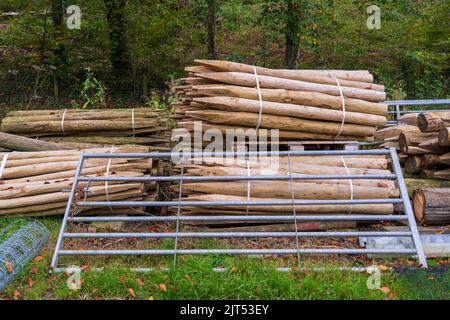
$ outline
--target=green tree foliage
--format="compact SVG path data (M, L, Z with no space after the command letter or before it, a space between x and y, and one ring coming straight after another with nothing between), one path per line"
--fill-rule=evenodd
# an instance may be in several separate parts
M208 58L208 0L80 0L76 3L82 10L81 30L70 30L65 27L66 13L61 24L61 4L64 12L73 3L67 0L2 0L0 4L0 12L17 12L17 15L0 17L0 101L16 95L20 99L42 101L54 95L56 79L64 97L78 98L85 77L84 68L91 68L97 78L105 84L108 94L129 94L139 97L153 89L164 88L167 79L184 76L183 68L195 58ZM444 98L449 96L450 8L447 0L412 1L408 0L338 0L217 0L216 15L216 57L269 67L367 69L374 73L378 80L386 85L390 97L415 98ZM369 30L366 25L368 5L377 4L381 10L381 29ZM130 85L121 91L116 89L118 81L114 80L114 74Z

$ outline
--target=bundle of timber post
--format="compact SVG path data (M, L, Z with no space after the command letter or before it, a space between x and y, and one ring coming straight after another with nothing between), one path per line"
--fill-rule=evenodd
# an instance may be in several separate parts
M450 120L449 118L450 112L436 112L434 113L425 113L415 114L416 120L409 114L406 122L399 121L400 125L386 128L376 132L374 137L384 140L382 147L396 147L402 160L406 172L412 174L420 174L423 178L432 179L441 179L450 180Z
M378 199L395 198L400 195L393 180L356 179L351 181L344 180L264 181L202 182L183 181L181 193L182 201L263 201L300 199L305 200L324 200L339 199L343 200L358 199ZM347 156L343 157L337 156L294 156L289 159L281 157L277 163L271 162L270 158L263 158L244 160L209 158L201 160L196 158L190 164L184 164L184 176L241 176L288 175L290 171L295 176L301 175L370 174L389 174L387 158L380 156L361 156L357 157ZM290 205L266 206L253 206L237 205L231 206L181 207L180 215L294 215L294 206ZM392 204L375 205L371 204L355 205L301 205L295 206L295 214L391 214L395 211ZM198 221L189 223L196 224L214 226L224 225L229 226L256 224L241 221L223 222ZM340 227L344 228L344 224L332 223L327 226L331 229ZM179 185L172 185L172 191L176 194L179 190ZM274 221L260 221L256 223L274 225ZM173 213L177 212L178 206L170 209ZM181 169L179 165L174 168L179 173Z
M136 109L117 109L95 110L74 109L58 110L42 110L10 111L2 120L0 129L3 133L0 137L0 147L21 151L36 151L66 149L82 149L115 145L147 145L153 151L168 151L169 133L164 112L159 110L154 110L150 108L138 108Z
M59 215L64 213L68 198L80 157L80 151L74 150L61 150L57 151L25 152L0 153L1 163L5 165L1 171L0 188L0 217L11 216L36 216ZM155 183L135 183L111 181L107 183L103 182L93 182L89 184L88 201L103 201L155 199ZM129 158L119 159L93 159L86 159L81 174L92 177L109 175L114 176L140 176L151 174L153 169L151 159L133 159ZM84 212L90 211L94 214L126 213L131 214L144 213L144 208L98 208L78 207L77 210ZM148 152L149 148L145 146L124 146L126 147L101 148L84 150L88 153L108 153L112 151L116 153ZM82 190L87 187L87 183L79 183L78 196L83 197Z
M367 71L323 70L284 70L264 68L226 61L214 60L195 60L196 66L185 67L190 76L184 79L185 84L176 88L182 98L172 105L174 112L173 118L177 121L178 127L193 131L195 121L202 120L203 129L216 128L223 132L227 129L278 129L280 140L329 140L352 141L372 141L376 127L385 125L387 118L387 104L380 103L386 99L384 86L373 83L373 76Z
M442 224L440 225L450 224L450 188L430 188L426 189L418 189L413 192L413 200L412 202L415 216L419 224L424 225L431 225Z

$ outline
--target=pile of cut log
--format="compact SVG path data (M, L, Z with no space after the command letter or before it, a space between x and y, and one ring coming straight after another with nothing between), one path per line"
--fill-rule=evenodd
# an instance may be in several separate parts
M415 216L419 224L424 225L441 225L450 224L450 188L426 188L422 189L414 190L412 202Z
M59 110L42 110L10 111L2 120L0 131L14 135L3 135L0 140L0 147L12 150L26 151L49 150L62 149L80 149L102 147L113 145L146 145L152 151L164 151L168 150L169 133L166 122L166 117L163 111L146 108L138 108L136 109L118 109L96 110L73 109ZM36 144L21 138L28 137L34 139Z
M182 201L267 201L286 199L319 199L323 200L342 199L376 199L395 198L400 195L393 180L385 180L360 179L356 180L333 180L281 181L258 181L212 182L196 182L184 181L182 187ZM290 171L295 176L301 175L370 174L389 174L387 158L380 156L345 156L344 160L339 156L302 156L300 157L280 158L278 164L274 167L268 158L251 159L247 161L227 159L208 158L196 163L184 165L184 175L193 176L227 176L288 175ZM181 207L181 215L294 215L294 209L293 205L277 206L233 206ZM394 210L393 204L383 204L379 205L369 204L361 205L309 205L295 206L295 213L299 215L306 214L392 214ZM243 222L220 222L199 221L190 223L195 224L214 226L225 225L229 227L245 223ZM349 224L341 223L314 224L314 229L347 228ZM173 192L178 192L180 185L172 185ZM272 225L274 221L264 221L263 223ZM180 166L176 166L175 172L180 172ZM178 211L176 206L172 211ZM272 230L278 230L278 225Z
M387 104L380 103L386 99L384 86L373 83L373 75L366 71L326 70L290 70L270 69L226 61L214 60L195 60L196 66L185 67L190 76L184 79L184 84L175 88L180 94L180 100L172 104L174 112L173 118L177 120L178 127L193 131L195 121L202 120L203 131L213 128L223 131L229 129L278 129L280 140L309 140L372 141L376 128L385 124L387 120ZM183 130L174 130L181 135Z
M0 188L0 216L42 216L63 214L69 197L69 193L80 157L80 151L74 150L62 150L60 151L25 152L16 152L8 153L5 161L6 153L0 154L2 160L5 164L1 177ZM155 199L155 183L128 183L115 181L106 183L102 182L91 183L89 187L88 199L92 201L121 200L132 200ZM151 159L125 159L101 159L86 159L82 172L83 176L142 176L154 172ZM76 210L95 214L108 213L143 213L145 208L96 208L80 207ZM85 151L91 153L108 153L112 151L116 153L148 152L149 148L145 146L134 146L132 147L122 147L90 149ZM87 187L86 183L80 183L78 196L83 197L82 190Z
M450 180L450 112L436 112L432 113L409 114L400 118L398 126L385 128L376 132L375 137L385 141L382 147L395 147L398 151L406 172L412 174L420 174L423 178L432 179L443 179Z

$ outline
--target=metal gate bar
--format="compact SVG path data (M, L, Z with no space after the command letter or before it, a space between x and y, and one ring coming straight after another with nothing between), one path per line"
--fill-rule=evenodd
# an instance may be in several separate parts
M379 179L396 180L401 198L381 199L322 200L284 200L262 201L181 201L110 201L82 201L75 204L79 206L102 207L174 207L241 206L251 207L285 205L338 205L371 204L403 204L405 215L356 215L351 214L327 215L322 214L290 215L261 215L181 216L177 215L165 216L102 216L82 217L72 216L72 207L79 182L102 182L113 181L136 182L161 181L168 182L180 182L181 176L131 177L87 177L81 176L84 160L90 158L171 158L173 153L92 154L82 153L79 162L52 260L51 267L56 271L65 269L58 268L58 260L59 256L78 255L168 255L187 254L353 254L415 254L423 267L427 267L426 261L401 169L395 149L384 150L300 151L266 152L244 152L236 153L218 152L213 155L223 157L324 156L384 155L390 157L394 174L374 175L309 175L243 176L183 176L183 182L194 181L212 182L223 181L271 181L343 179ZM358 237L361 236L381 236L412 237L414 249L347 249L312 248L304 249L180 249L176 248L165 250L156 249L146 250L67 250L63 249L64 239L85 238L174 238L238 238L251 237L255 238L332 237ZM404 221L408 223L409 231L403 232L354 231L342 232L329 231L319 232L184 232L126 233L122 232L112 233L71 233L66 231L68 223L95 221L153 222L214 221L244 221L248 222L267 221L281 221L285 222L302 221ZM183 159L204 157L203 152L183 153Z
M403 106L427 106L446 105L450 106L450 99L433 99L431 100L407 100L387 101L384 103L391 107L387 114L392 115L394 119L387 122L386 126L393 126L398 124L398 120L401 115L411 113L437 112L448 112L450 109L432 109L410 110L403 110Z

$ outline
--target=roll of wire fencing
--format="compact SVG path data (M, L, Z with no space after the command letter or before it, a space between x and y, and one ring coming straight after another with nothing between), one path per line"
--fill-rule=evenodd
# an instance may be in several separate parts
M9 284L29 261L39 254L49 239L49 230L42 224L36 221L32 221L23 226L16 232L15 232L0 244L0 292ZM4 229L6 230L0 231L0 235L5 233L9 228Z

